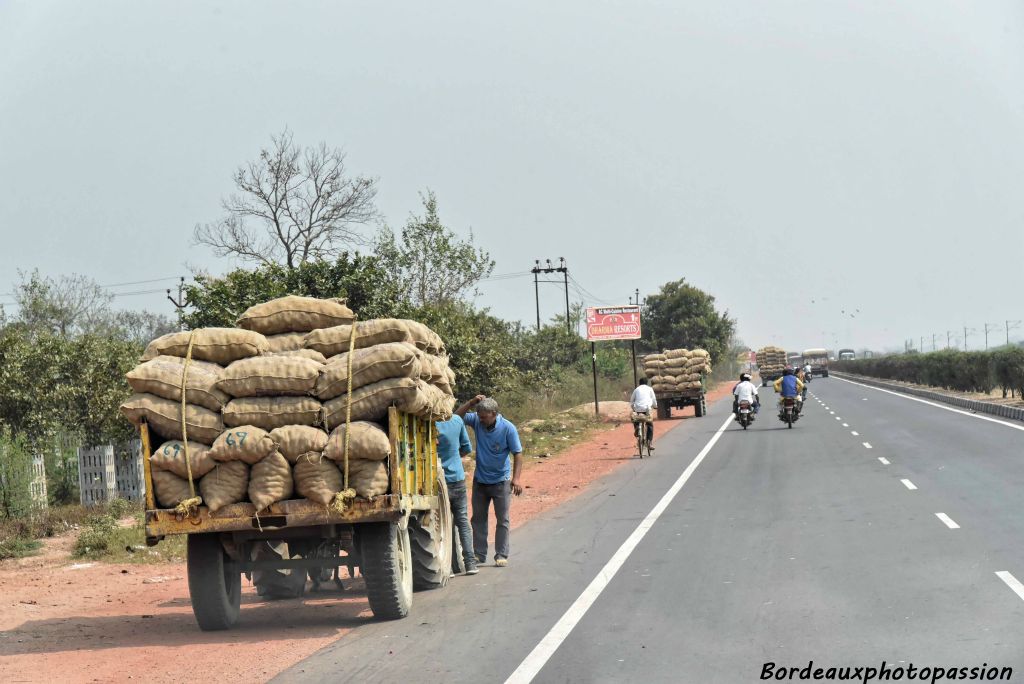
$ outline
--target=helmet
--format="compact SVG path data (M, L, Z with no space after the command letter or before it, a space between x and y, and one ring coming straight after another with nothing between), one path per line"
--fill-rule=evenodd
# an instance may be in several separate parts
M784 369L783 375L792 375L794 372L792 366L787 365Z
M748 373L742 373L740 377L741 382L742 381L750 381L752 376Z

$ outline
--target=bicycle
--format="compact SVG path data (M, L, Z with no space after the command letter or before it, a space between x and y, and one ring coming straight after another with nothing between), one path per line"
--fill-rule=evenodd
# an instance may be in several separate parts
M631 417L633 423L635 436L637 441L637 450L640 458L644 459L644 452L646 449L647 457L652 457L651 441L647 439L648 425L653 422L649 413L638 413L634 412Z

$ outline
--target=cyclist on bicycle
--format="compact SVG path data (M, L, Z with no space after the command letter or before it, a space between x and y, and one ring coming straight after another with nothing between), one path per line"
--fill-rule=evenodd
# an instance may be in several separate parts
M634 433L635 437L640 437L640 423L646 423L646 439L649 447L653 452L653 424L651 412L657 404L657 399L654 390L649 386L646 378L640 378L639 384L633 392L630 399L631 408L633 413L631 417L634 427Z

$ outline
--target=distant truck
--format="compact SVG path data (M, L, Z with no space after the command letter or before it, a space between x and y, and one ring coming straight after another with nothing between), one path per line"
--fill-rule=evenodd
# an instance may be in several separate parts
M695 417L703 417L707 414L706 391L706 377L702 374L700 388L656 392L657 400L657 416L659 420L669 419L673 408L685 408L692 405L695 410Z
M837 354L837 358L839 361L856 360L856 355L855 350L851 349L840 349Z
M818 376L827 378L829 375L829 362L828 351L822 347L804 350L802 357L802 362L804 366L811 365L811 376Z

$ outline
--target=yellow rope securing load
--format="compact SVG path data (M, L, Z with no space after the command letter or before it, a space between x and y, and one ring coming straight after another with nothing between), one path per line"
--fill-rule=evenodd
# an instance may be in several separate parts
M197 496L192 470L187 430L187 414L186 391L189 368L191 363L193 348L197 331L193 330L189 336L185 359L182 369L181 390L181 418L182 438L190 497L180 502L175 509L175 514L184 517L192 517L198 514L198 509L202 502L201 497Z

